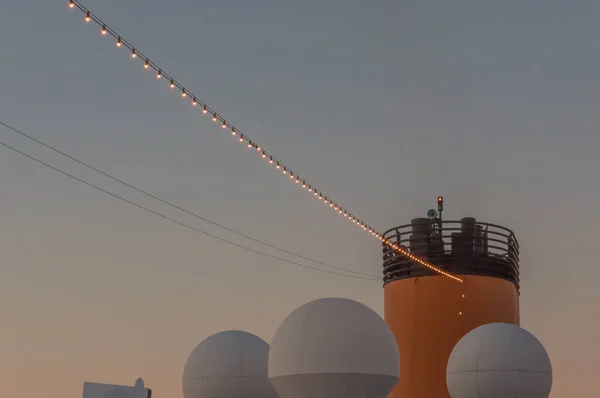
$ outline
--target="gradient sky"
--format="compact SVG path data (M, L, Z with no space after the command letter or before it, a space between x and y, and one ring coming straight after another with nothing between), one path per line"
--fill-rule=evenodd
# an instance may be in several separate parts
M446 197L446 218L469 216L508 226L516 232L522 247L521 323L544 343L553 361L555 381L552 397L581 397L596 393L600 354L599 265L597 252L600 226L600 75L600 6L593 0L409 1L308 0L301 2L278 1L86 0L84 4L223 115L322 190L380 230L407 222L433 206L438 193ZM159 398L181 398L180 378L187 355L204 337L223 329L245 329L269 341L283 318L298 305L321 296L341 296L356 299L383 313L381 283L338 277L283 264L207 238L139 210L0 148L0 211L3 220L0 229L0 397L80 397L83 380L131 384L141 375ZM187 105L109 39L102 37L62 0L2 1L0 16L0 119L102 169L213 220L291 250L358 271L380 273L381 257L379 244L285 180ZM134 193L0 127L0 139L79 176L211 232L228 235Z

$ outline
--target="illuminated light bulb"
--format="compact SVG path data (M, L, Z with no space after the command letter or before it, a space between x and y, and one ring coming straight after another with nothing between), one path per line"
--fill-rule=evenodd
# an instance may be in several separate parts
M217 121L217 116L215 112L213 115L212 121L215 122Z
M232 128L232 135L235 136L236 135L236 131L235 128Z
M223 130L224 129L228 127L226 122L224 119L222 126Z
M251 148L253 146L252 143L248 143L248 148Z
M330 202L330 207L333 207L334 206L332 202Z
M341 209L340 208L339 212L341 215L343 213Z
M294 178L294 174L293 171L290 175L290 179L293 179Z
M116 46L119 47L121 47L122 44L120 36L117 40Z
M171 78L170 87L172 88L176 87L175 86L174 80L172 79Z
M263 150L262 157L262 158L266 158L266 154Z
M205 104L203 107L203 114L206 114L207 112L207 107ZM233 129L234 131L236 130L234 129Z
M72 0L70 0L69 5L70 8L74 8L75 6L74 1Z
M315 196L319 195L318 194L315 190L314 195Z
M85 21L89 23L91 20L90 12L88 11L86 14Z
M105 25L103 25L101 32L102 35L106 35L107 34L107 30Z
M273 159L271 155L270 157L269 162L271 165L273 163Z
M283 174L286 174L287 173L287 169L288 168L284 167L283 172Z
M306 184L304 180L302 186L304 189L306 186Z
M278 169L280 168L280 164L278 161L276 167Z
M182 89L182 97L184 97L184 99L187 95L186 90L184 89Z
M194 97L193 99L192 106L197 106L198 104L197 99Z
M462 311L459 311L458 315L462 315L463 314Z
M242 135L240 135L239 141L242 142L244 140L244 136Z
M261 151L261 148L258 146L256 146L256 150L259 151Z
M131 56L132 58L136 58L137 57L137 53L136 53L135 49L132 49L132 53Z
M462 294L461 297L464 298L465 298L465 294Z
M157 79L161 79L162 77L162 72L163 71L159 70L158 69L157 76L156 75Z
M309 185L308 191L311 192L312 192L312 187Z
M144 65L145 70L146 69L150 68L149 67L149 61L147 58Z

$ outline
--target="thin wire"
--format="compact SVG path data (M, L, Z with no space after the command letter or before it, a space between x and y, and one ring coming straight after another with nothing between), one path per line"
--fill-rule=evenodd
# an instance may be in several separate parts
M330 268L362 276L380 279L375 275L350 270L322 262L273 245L232 229L206 218L175 204L150 193L122 180L64 152L12 126L0 121L0 124L16 133L33 141L53 151L86 167L149 197L203 221L232 233L268 247L299 258L308 261Z
M61 174L77 181L131 205L162 218L199 233L243 249L254 253L300 267L306 268L325 273L352 278L375 281L379 279L370 278L354 275L350 275L322 269L303 264L272 255L237 243L217 236L170 217L127 199L102 188L96 185L62 170L47 163L16 148L11 146L0 140L0 145L5 147L19 154L51 169Z

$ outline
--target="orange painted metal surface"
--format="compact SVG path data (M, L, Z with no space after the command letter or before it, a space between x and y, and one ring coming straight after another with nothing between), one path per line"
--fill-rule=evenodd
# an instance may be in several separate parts
M386 284L384 288L384 317L395 336L400 353L401 372L399 381L389 397L394 398L449 398L446 386L445 377L447 361L456 343L469 331L484 324L496 322L519 324L519 295L514 285L506 280L483 276L464 276L464 283L459 283L443 276L428 276L424 277L398 280Z

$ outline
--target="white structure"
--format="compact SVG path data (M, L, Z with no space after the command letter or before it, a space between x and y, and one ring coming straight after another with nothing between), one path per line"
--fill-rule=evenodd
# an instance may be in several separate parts
M252 334L241 331L223 331L207 338L198 345L189 356L185 365L182 383L184 398L277 398L276 392L267 380L267 365L269 346L264 340Z
M274 336L269 354L268 370L269 379L279 394L281 398L385 398L399 379L399 356L395 338L381 317L368 307L353 300L338 298L326 298L307 303L293 311L282 323Z
M83 392L83 398L151 398L151 390L144 387L144 383L142 379L138 378L134 386L134 387L87 382L84 383Z
M552 372L550 360L547 353L542 345L532 334L516 325L501 323L494 323L481 326L466 334L457 344L451 354L447 367L447 382L448 390L452 398L545 398L549 396L552 384Z

